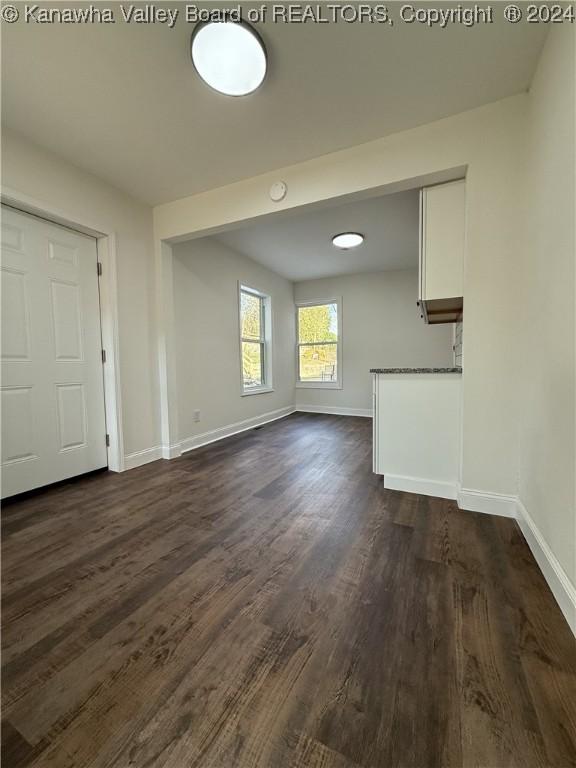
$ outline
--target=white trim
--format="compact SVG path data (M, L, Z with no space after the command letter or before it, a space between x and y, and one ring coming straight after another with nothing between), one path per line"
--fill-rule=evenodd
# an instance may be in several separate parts
M342 383L334 382L311 381L307 382L301 381L297 381L295 385L295 389L321 389L325 390L327 389L342 390L343 388Z
M124 470L130 470L157 460L163 458L163 451L161 446L157 446L155 447L146 449L129 454L124 456Z
M437 481L423 478L386 474L384 477L384 487L391 490L395 490L436 497L448 499L455 499L457 494L457 486L453 483Z
M120 472L125 470L122 419L122 404L120 386L120 370L116 254L116 235L112 233L105 237L97 238L98 259L102 264L102 274L99 278L100 294L101 329L103 346L106 351L106 362L103 367L105 395L105 406L107 431L109 435L108 462L110 470Z
M239 351L240 395L244 396L264 393L273 391L273 331L272 300L270 295L238 281L238 327ZM241 307L242 293L250 294L261 300L262 315L261 320L264 333L259 340L242 338L242 312ZM244 387L243 365L242 346L243 342L250 342L259 343L262 348L263 362L262 371L264 380L261 386L257 388Z
M517 499L517 517L520 528L537 563L574 635L576 636L576 588L572 583L520 499Z
M371 409L365 409L330 406L300 405L295 405L295 411L299 412L325 414L351 416L367 417L372 418L373 414Z
M251 429L258 426L283 418L295 412L294 406L288 406L264 414L197 435L186 438L177 446L172 446L171 451L178 450L183 453Z
M160 422L164 458L171 458L169 447L179 434L178 413L178 398L175 343L175 310L172 245L160 239L155 246L156 329L157 333L157 360L159 379Z
M177 443L172 445L165 445L161 447L161 458L168 460L180 457L182 453L182 443Z
M260 394L270 393L276 391L271 387L262 387L260 388L246 389L241 393L241 397L243 397Z
M447 498L457 498L459 509L516 519L523 535L546 581L572 632L576 637L576 587L571 581L552 551L522 502L517 496L467 489L456 490L457 486L416 478L388 475L384 476L384 487L391 489Z
M72 215L19 191L3 186L0 191L0 202L17 209L96 238L98 259L102 264L103 275L99 280L100 296L100 312L102 343L107 355L107 360L104 366L104 382L106 429L109 436L109 445L107 449L108 468L112 471L120 472L124 470L123 430L119 356L118 312L116 264L116 234L105 227L92 223L80 222Z
M470 511L512 518L516 518L517 502L517 496L463 488L459 488L457 495L457 500L459 508L466 511Z
M378 420L375 416L379 412L380 406L378 380L378 376L374 375L372 377L372 408L374 416L373 417L372 430L373 445L372 456L372 470L374 474L378 474L378 458L380 454L380 444L379 437Z

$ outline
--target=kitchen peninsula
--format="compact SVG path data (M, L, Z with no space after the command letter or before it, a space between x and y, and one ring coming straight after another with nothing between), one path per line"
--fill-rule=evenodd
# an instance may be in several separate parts
M373 376L373 472L384 476L384 486L387 488L453 499L457 497L460 473L461 391L462 369L458 367L446 368L375 368L370 371Z

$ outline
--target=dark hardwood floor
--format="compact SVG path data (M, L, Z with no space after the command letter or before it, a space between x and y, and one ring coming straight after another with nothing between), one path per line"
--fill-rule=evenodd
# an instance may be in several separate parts
M509 768L576 766L576 644L514 521L456 510L456 503L385 490L371 471L371 420L299 414L166 462L160 461L121 475L99 474L6 506L3 515L3 768L30 766L46 768L394 768Z

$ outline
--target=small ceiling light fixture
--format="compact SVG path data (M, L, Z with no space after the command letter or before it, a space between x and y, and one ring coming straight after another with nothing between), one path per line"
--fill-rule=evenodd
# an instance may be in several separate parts
M347 232L335 235L332 239L332 242L335 247L346 250L349 249L354 248L362 244L364 240L364 235L356 232Z
M197 24L191 36L191 55L193 64L200 77L214 90L229 96L241 96L249 94L256 90L264 80L267 68L267 58L264 43L256 31L244 21L220 21Z

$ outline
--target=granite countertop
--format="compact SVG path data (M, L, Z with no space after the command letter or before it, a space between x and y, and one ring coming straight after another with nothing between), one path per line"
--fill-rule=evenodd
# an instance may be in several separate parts
M374 374L446 374L452 373L462 374L462 368L458 367L445 368L441 367L423 367L421 368L376 368L370 369L370 372Z

